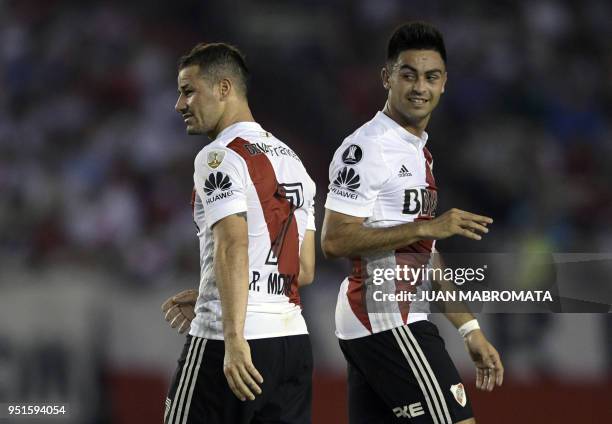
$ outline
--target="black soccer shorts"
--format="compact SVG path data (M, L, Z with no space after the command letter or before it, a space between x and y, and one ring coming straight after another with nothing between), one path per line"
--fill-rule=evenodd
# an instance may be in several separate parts
M349 424L410 423L423 423L446 424L454 423L473 417L472 409L459 375L448 353L435 325L427 321L419 321L414 323L361 338L340 341L340 346L348 363L348 388Z
M305 335L249 340L253 363L264 379L261 395L257 395L255 400L242 402L233 394L229 387L223 372L224 342L219 340L210 340L188 335L181 355L178 361L178 366L166 400L164 419L164 424L240 424L244 423L307 424L311 423L312 381L313 360L309 336Z

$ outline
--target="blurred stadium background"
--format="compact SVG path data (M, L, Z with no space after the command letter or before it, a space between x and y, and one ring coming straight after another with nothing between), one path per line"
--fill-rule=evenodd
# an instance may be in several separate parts
M69 423L152 423L161 421L165 392L184 340L164 324L159 305L170 293L198 285L198 247L189 207L194 156L208 140L185 135L183 122L173 109L176 98L176 59L199 41L229 41L245 51L252 73L250 100L256 119L297 151L318 185L318 226L322 217L329 159L340 141L383 106L385 94L378 79L387 38L397 24L417 18L435 23L445 34L449 58L447 91L428 129L440 194L439 212L454 206L495 217L494 229L477 248L487 252L612 252L612 46L612 4L607 0L496 2L470 0L465 2L378 0L180 1L170 2L120 1L0 0L0 402L69 401L72 414ZM506 383L490 395L475 392L472 368L461 341L448 324L436 318L466 381L479 423L612 423L612 319L605 314L482 315L482 324L506 363ZM303 302L314 345L316 361L314 423L345 423L344 363L333 334L333 307L346 262L325 260L319 255L316 283L303 291ZM461 251L475 247L464 239L440 242L441 250ZM611 291L609 262L597 277L606 291Z

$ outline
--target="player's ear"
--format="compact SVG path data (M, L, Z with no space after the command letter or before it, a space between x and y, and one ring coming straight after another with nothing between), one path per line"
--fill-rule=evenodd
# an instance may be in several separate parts
M445 92L445 85L447 81L447 72L445 71L443 75L442 86L441 94Z
M381 79L385 90L389 90L390 86L389 82L390 76L387 66L383 66L381 70Z
M220 80L219 85L219 94L221 98L221 99L225 99L230 93L233 88L231 80L226 78L224 78Z

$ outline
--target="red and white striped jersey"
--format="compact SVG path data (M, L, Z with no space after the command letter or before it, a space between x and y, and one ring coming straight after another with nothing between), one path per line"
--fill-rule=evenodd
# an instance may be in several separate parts
M435 215L437 200L437 188L432 172L433 160L425 145L428 138L426 132L421 139L407 131L382 112L378 112L375 117L347 137L335 153L329 171L330 184L325 207L330 210L352 216L365 218L364 225L370 227L388 227L423 219L432 219ZM429 267L434 245L433 241L420 241L400 249L352 258L352 272L341 284L336 309L336 335L342 339L353 339L394 328L405 324L427 319L429 308L428 303L384 301L375 301L381 298L381 293L394 294L404 291L413 292L418 297L420 291L430 288L430 281L422 280L413 285L404 281L393 279L376 284L375 274L381 270L407 266L414 268Z
M277 337L308 333L302 314L298 290L299 252L306 230L314 230L314 204L315 186L298 157L290 148L254 122L239 122L223 130L216 139L199 152L195 160L193 211L200 244L200 260L201 274L195 319L191 322L190 335L212 339L223 339L222 310L214 270L214 241L211 229L216 222L232 214L246 213L248 231L249 281L239 282L249 286L249 290L245 326L245 339Z

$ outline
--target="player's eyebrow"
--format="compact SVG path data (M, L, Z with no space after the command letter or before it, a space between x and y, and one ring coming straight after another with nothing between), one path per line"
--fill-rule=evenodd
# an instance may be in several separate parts
M189 83L187 83L182 85L181 85L179 89L180 90L176 90L180 93L183 92L189 89L190 89L190 87Z
M418 73L418 70L415 68L407 64L404 64L400 66L399 70L409 69L411 71ZM441 69L435 68L433 69L432 69L425 71L425 74L432 74L437 73L442 74L443 72Z

